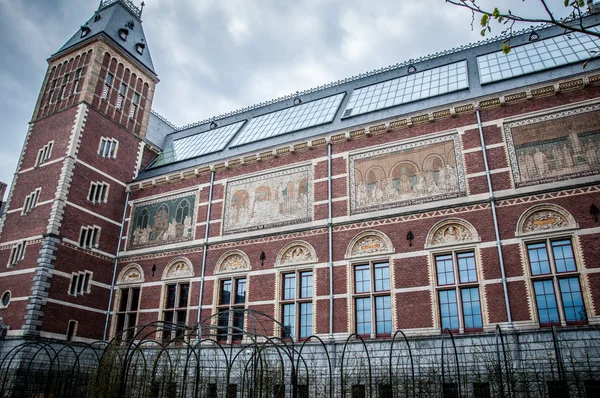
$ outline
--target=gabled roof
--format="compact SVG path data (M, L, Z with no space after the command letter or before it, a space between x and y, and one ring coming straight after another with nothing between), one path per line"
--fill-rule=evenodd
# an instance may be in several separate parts
M53 57L79 44L92 40L100 35L103 35L111 39L114 43L142 65L155 76L156 74L142 25L141 16L141 10L128 0L102 0L98 10L61 48ZM123 28L127 31L127 37L124 41L120 36L120 32ZM137 44L142 44L144 48L141 55L136 49ZM89 31L82 38L82 31L89 29Z
M508 55L503 54L501 48L506 36L497 37L377 70L205 120L167 132L162 144L163 152L137 176L137 181L148 178L272 148L341 130L364 126L377 121L439 107L451 103L459 103L545 82L550 82L600 69L600 58L595 56L600 50L600 39L579 33L565 34L564 29L553 26L537 26L517 33L511 38L512 52ZM591 15L585 19L586 26L600 32L600 15ZM585 61L587 65L585 69L581 66Z

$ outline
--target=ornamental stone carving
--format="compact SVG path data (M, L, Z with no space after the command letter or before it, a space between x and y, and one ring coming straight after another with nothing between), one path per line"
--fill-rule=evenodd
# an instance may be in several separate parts
M293 265L311 263L317 262L316 253L312 246L306 242L300 241L294 241L286 245L279 253L276 259L276 265L280 266L287 265Z
M348 247L346 255L347 258L354 257L358 257L368 255L393 253L394 251L391 241L386 235L378 231L366 231L359 234L353 238Z
M440 246L458 244L477 241L479 240L478 234L473 226L465 220L457 219L452 219L448 220L444 220L435 224L431 229L426 240L426 247Z
M169 279L180 278L193 277L193 270L191 265L188 260L184 259L176 259L167 266L163 275L163 279Z
M216 272L220 273L237 271L250 270L251 268L250 262L248 256L244 252L237 250L233 250L225 253L220 257L217 263Z
M569 224L560 214L553 211L540 211L529 216L526 220L524 224L524 232L540 231L552 229L561 228Z
M529 209L522 214L517 224L517 235L543 232L558 229L576 228L577 225L574 219L568 211L561 207L556 205L547 204L545 205L538 205Z
M136 283L143 282L144 279L142 269L136 264L129 266L122 271L119 279L119 283Z

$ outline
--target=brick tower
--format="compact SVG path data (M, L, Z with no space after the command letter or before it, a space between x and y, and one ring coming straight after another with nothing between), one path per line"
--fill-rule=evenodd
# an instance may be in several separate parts
M128 0L102 0L97 11L48 61L48 68L32 118L6 205L6 211L0 223L0 264L7 265L0 268L0 317L9 330L7 335L61 339L102 339L104 331L126 196L126 183L134 178L139 170L154 154L145 137L155 86L158 81L143 31L141 18L142 10Z

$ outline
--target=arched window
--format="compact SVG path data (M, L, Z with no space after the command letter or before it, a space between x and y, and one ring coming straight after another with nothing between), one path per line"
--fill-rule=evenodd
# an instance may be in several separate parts
M476 230L470 223L460 219L447 219L433 225L427 237L426 248L432 248L432 262L434 279L439 315L438 319L439 325L442 330L448 329L454 332L482 331L484 323L481 301L481 294L478 261L478 251L474 244L480 240Z

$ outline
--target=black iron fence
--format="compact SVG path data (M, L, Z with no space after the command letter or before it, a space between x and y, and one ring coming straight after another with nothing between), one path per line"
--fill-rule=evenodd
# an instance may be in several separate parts
M283 332L282 326L267 315L253 311L244 311L247 330L220 325L217 318L211 317L193 328L159 322L137 327L110 341L87 344L72 342L5 340L1 349L0 366L0 396L29 398L112 397L156 398L197 397L224 398L352 397L387 397L600 397L600 327L552 328L527 332L505 331L497 327L495 333L454 335L449 330L437 336L410 337L399 331L387 339L366 339L355 334L342 341L324 341L316 335L299 343L271 336Z

